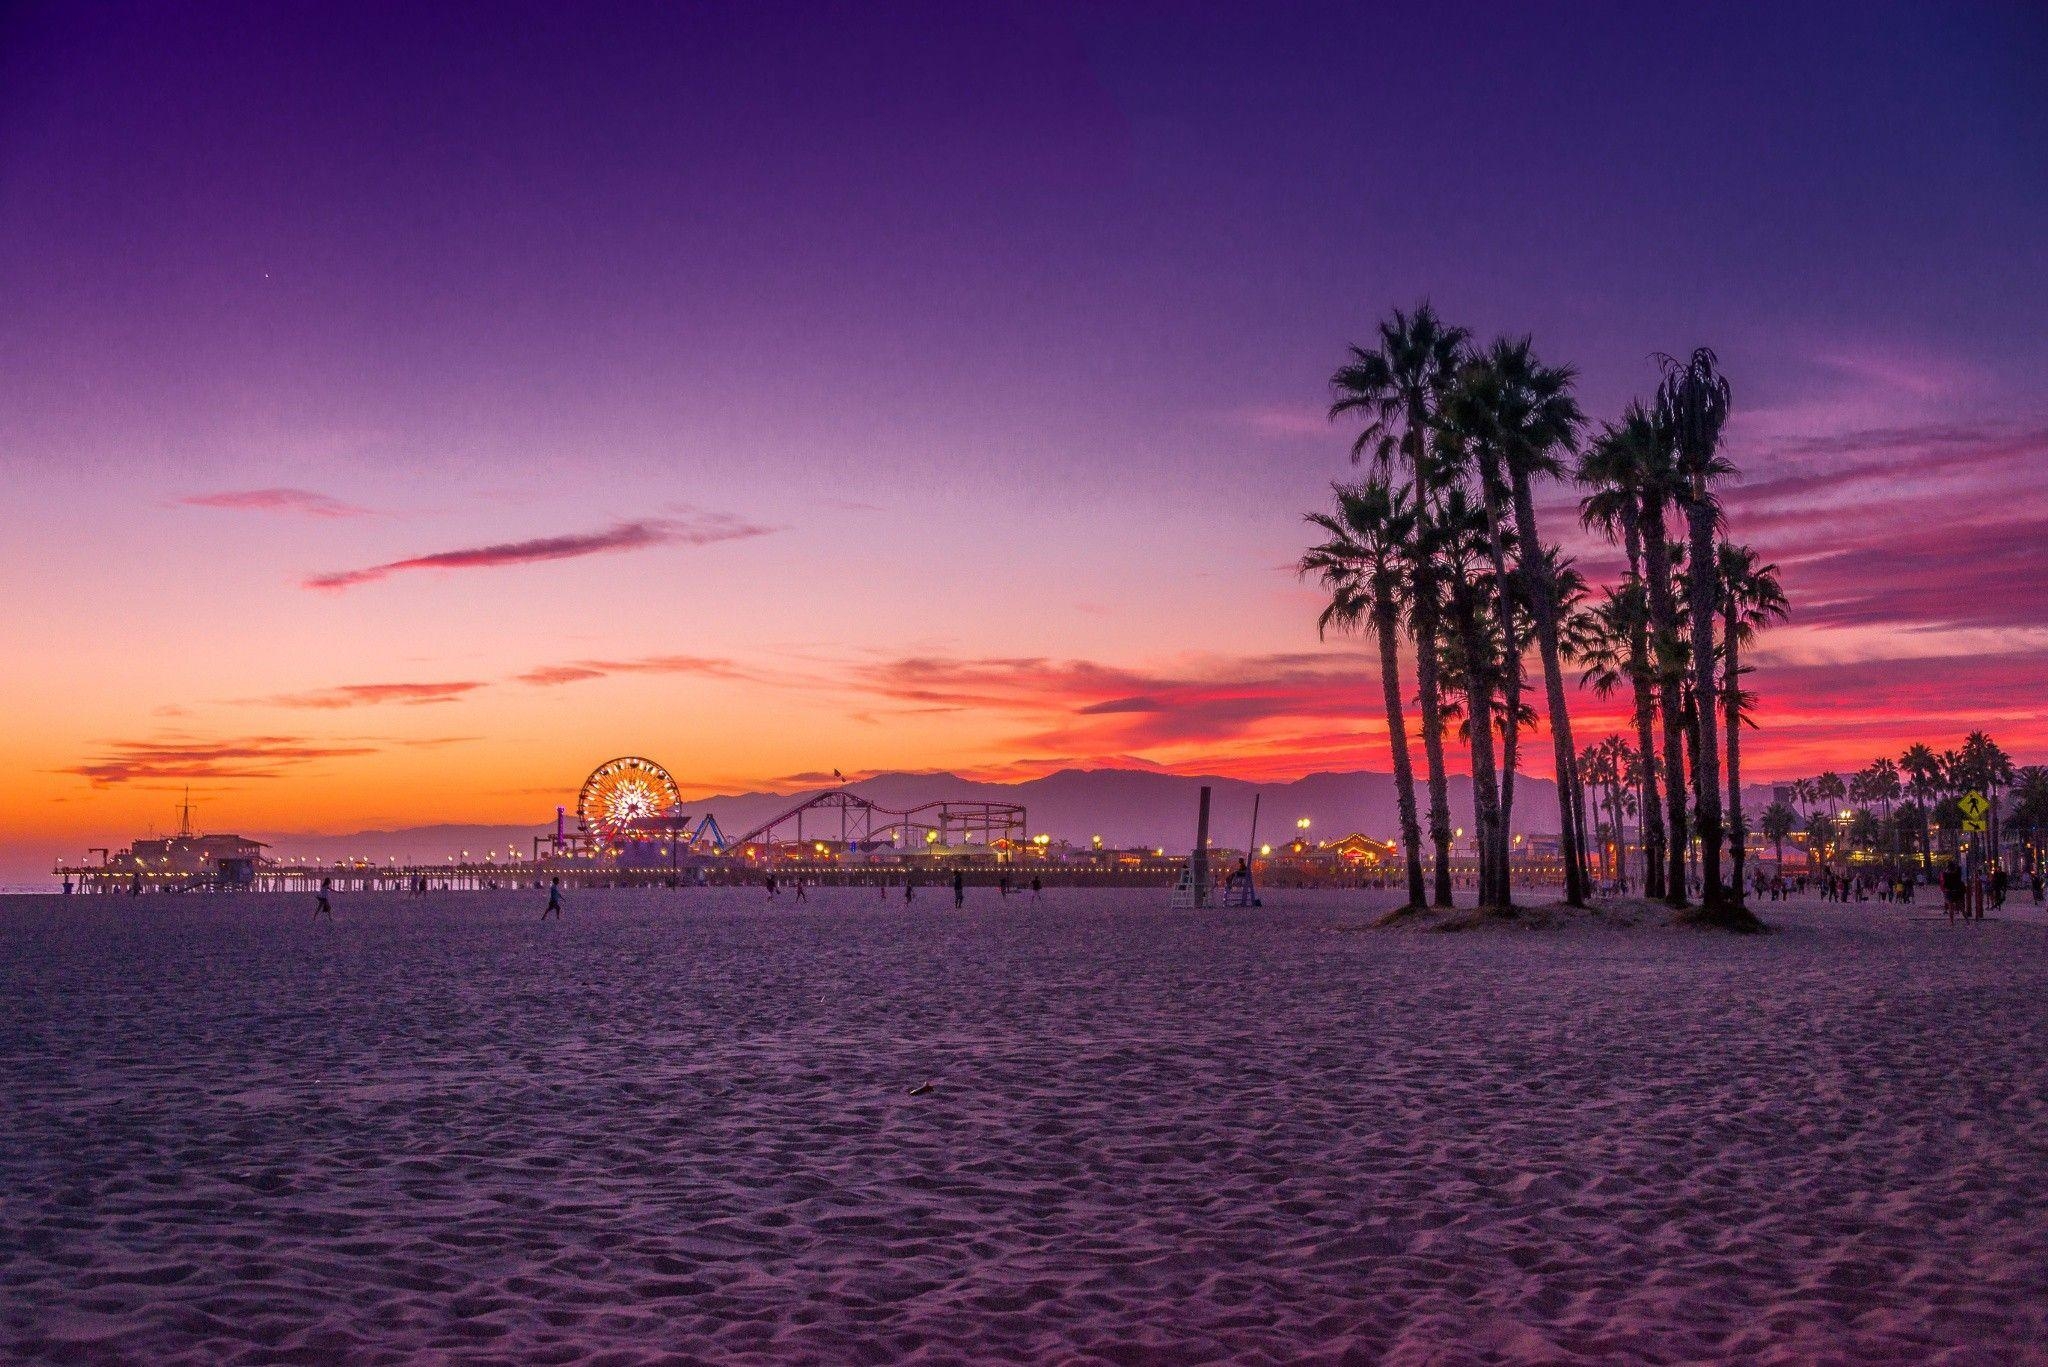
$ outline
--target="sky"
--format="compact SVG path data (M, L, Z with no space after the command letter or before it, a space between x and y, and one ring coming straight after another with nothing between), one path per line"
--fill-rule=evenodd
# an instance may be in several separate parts
M1182 4L15 4L0 8L0 642L0 882L171 822L188 782L210 829L339 831L440 821L546 821L598 761L632 752L666 764L690 793L801 786L832 770L942 769L991 778L1112 764L1263 778L1386 764L1374 654L1358 639L1317 640L1315 591L1291 570L1352 436L1326 419L1328 375L1388 310L1425 300L1482 336L1531 333L1544 360L1575 365L1586 410L1605 419L1655 384L1653 354L1713 345L1735 386L1730 531L1780 565L1796 614L1759 644L1750 776L1789 777L1987 728L2020 759L2048 759L2048 330L2048 13L2033 5L1633 6ZM1545 493L1545 529L1600 578L1616 558L1578 532L1562 485ZM1583 698L1581 735L1625 728L1614 704Z

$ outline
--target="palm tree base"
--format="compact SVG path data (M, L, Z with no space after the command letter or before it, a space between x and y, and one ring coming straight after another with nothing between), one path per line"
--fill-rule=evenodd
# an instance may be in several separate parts
M1704 904L1681 913L1674 921L1674 925L1744 934L1768 933L1772 928L1741 902L1723 902L1714 904Z
M1386 928L1407 924L1436 915L1440 909L1433 908L1425 904L1411 903L1386 912L1372 923L1374 928Z

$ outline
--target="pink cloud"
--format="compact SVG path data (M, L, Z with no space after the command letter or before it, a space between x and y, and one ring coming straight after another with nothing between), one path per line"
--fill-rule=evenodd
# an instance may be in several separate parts
M661 655L622 660L580 660L565 664L538 667L516 676L519 681L539 686L555 686L621 674L687 674L718 678L766 681L761 675L744 669L730 659L684 655Z
M225 491L187 496L177 500L182 505L208 508L296 514L324 518L345 518L371 515L371 509L342 501L314 491L285 487L275 487L238 491Z
M644 519L618 523L601 531L538 538L425 554L356 569L310 576L303 586L315 590L338 591L412 571L492 568L623 552L665 545L698 546L770 534L775 528L747 522L727 514L694 514L686 518Z
M393 703L419 705L451 702L486 685L478 680L448 682L405 682L347 685L292 694L277 695L256 701L274 706L309 709L336 709Z

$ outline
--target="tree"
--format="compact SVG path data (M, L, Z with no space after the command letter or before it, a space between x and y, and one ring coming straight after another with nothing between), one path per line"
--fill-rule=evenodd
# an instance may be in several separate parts
M1583 905L1586 888L1580 857L1584 846L1572 797L1576 784L1575 754L1563 673L1555 586L1551 583L1535 513L1533 489L1535 479L1563 476L1561 456L1572 451L1586 419L1571 392L1576 373L1569 367L1546 367L1535 358L1529 337L1497 340L1469 369L1464 402L1453 406L1452 415L1465 427L1482 459L1504 465L1509 481L1519 568L1527 583L1545 681L1547 711L1560 799L1560 829L1568 905Z
M1722 544L1717 562L1719 584L1717 592L1723 624L1723 701L1727 739L1728 820L1731 848L1731 885L1738 901L1743 896L1746 830L1743 822L1740 785L1741 676L1740 653L1765 628L1788 617L1791 605L1782 591L1776 565L1763 563L1755 551L1745 546Z
M1455 673L1463 689L1473 792L1476 847L1480 872L1478 902L1483 907L1506 907L1511 903L1494 744L1493 684L1499 672L1476 563L1484 554L1484 508L1473 502L1462 485L1449 485L1439 503L1435 540L1442 556L1448 590L1447 608L1454 631Z
M1656 413L1659 427L1669 433L1680 479L1680 502L1688 523L1690 563L1701 569L1691 576L1690 613L1693 677L1698 717L1696 732L1696 799L1704 910L1714 919L1726 896L1720 882L1720 842L1723 834L1720 796L1717 695L1714 660L1716 534L1721 512L1714 486L1734 469L1719 453L1720 437L1731 408L1732 391L1711 348L1700 347L1684 362L1668 356L1660 359L1665 373L1657 395Z
M1318 621L1318 631L1370 629L1378 644L1383 697L1396 790L1410 907L1421 908L1426 902L1414 776L1402 703L1399 646L1401 608L1409 585L1416 521L1408 494L1379 479L1350 487L1336 485L1337 511L1333 514L1309 514L1309 520L1331 538L1302 557L1301 573L1319 575L1332 596Z
M1923 875L1931 874L1931 832L1929 820L1934 795L1941 772L1940 760L1926 744L1916 743L1905 750L1897 763L1914 797L1919 819L1920 855Z
M1903 791L1898 766L1891 759L1879 757L1857 775L1865 800L1878 803L1883 808L1883 819L1891 844L1891 863L1896 866L1899 856L1894 804Z
M1813 780L1812 787L1813 796L1831 816L1847 796L1846 781L1836 772L1829 770L1822 773Z
M1773 801L1760 815L1760 824L1763 834L1774 843L1779 873L1783 873L1783 844L1798 827L1798 814L1788 805L1781 801Z
M1439 489L1439 454L1435 440L1444 401L1463 362L1468 333L1443 323L1426 302L1410 314L1397 310L1379 327L1378 346L1370 350L1352 346L1350 360L1332 375L1331 419L1358 413L1365 423L1351 449L1354 464L1369 454L1382 474L1404 465L1412 483L1418 546L1430 544ZM1426 551L1413 557L1409 567L1424 748L1430 794L1429 829L1435 850L1434 901L1438 906L1452 906L1450 871L1451 826L1443 751L1443 724L1438 705L1439 592L1433 559Z
M1576 479L1588 490L1581 502L1581 523L1623 542L1629 577L1610 594L1603 621L1613 640L1625 646L1626 674L1631 687L1640 767L1640 808L1645 867L1644 894L1655 899L1666 896L1664 815L1659 806L1655 737L1657 675L1651 657L1651 619L1644 577L1644 502L1650 493L1650 454L1660 442L1647 412L1632 404L1620 425L1606 424L1580 460ZM1612 652L1616 677L1622 672L1623 650Z
M1597 523L1611 514L1594 500L1610 482L1627 490L1634 503L1643 562L1641 575L1648 621L1648 665L1654 669L1662 731L1666 816L1664 894L1673 907L1685 906L1685 853L1687 844L1686 763L1681 692L1684 674L1684 650L1674 602L1675 570L1665 515L1676 498L1678 476L1671 436L1641 404L1630 404L1620 424L1606 429L1596 447L1603 459L1590 469L1581 464L1581 480L1595 487L1582 506L1582 518Z

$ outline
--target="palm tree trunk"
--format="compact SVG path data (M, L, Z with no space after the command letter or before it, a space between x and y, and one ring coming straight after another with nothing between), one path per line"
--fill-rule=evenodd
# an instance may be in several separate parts
M1564 853L1566 905L1583 906L1586 895L1583 860L1584 845L1580 837L1582 819L1572 796L1576 787L1576 756L1564 686L1554 589L1538 533L1529 480L1524 470L1513 470L1513 498L1522 569L1531 581L1528 586L1545 680L1546 698L1559 787L1561 842Z
M1687 825L1685 807L1686 773L1676 645L1677 627L1673 597L1673 579L1661 501L1646 500L1643 534L1645 561L1645 584L1650 620L1656 638L1653 654L1657 670L1666 775L1665 799L1668 821L1665 895L1671 906L1680 907L1686 905L1686 871Z
M1398 652L1398 622L1394 603L1389 595L1382 594L1374 605L1374 623L1379 642L1385 708L1394 773L1410 907L1426 905L1421 858L1421 840L1411 758L1402 704Z
M1730 884L1735 905L1745 902L1744 868L1746 857L1746 842L1740 794L1738 652L1735 608L1731 599L1726 614L1724 637L1725 645L1725 672L1724 705L1727 746L1728 828L1730 844Z
M1518 639L1513 606L1512 584L1508 574L1501 510L1497 506L1496 493L1500 483L1498 452L1480 442L1482 469L1481 488L1488 525L1489 555L1494 572L1497 604L1503 647L1503 693L1506 706L1500 776L1500 856L1505 870L1510 852L1513 803L1519 752L1519 714L1522 690L1522 644Z
M1697 715L1698 828L1700 847L1702 902L1709 910L1718 908L1724 899L1720 883L1722 822L1718 733L1720 727L1713 653L1717 580L1714 509L1707 503L1704 488L1695 488L1686 508L1690 534L1692 643Z
M1634 702L1641 785L1639 818L1644 859L1643 895L1660 899L1665 893L1663 816L1659 806L1655 741L1653 734L1655 706L1650 675L1647 613L1631 621L1630 672ZM1640 587L1643 583L1643 537L1637 516L1626 516L1624 522L1624 538L1632 577Z
M1452 831L1443 753L1443 721L1439 698L1438 615L1433 575L1419 565L1415 575L1415 628L1418 678L1425 758L1430 798L1428 825L1435 856L1433 900L1438 907L1453 907L1450 866Z
M1476 605L1468 588L1453 586L1451 608L1466 658L1464 674L1475 822L1475 844L1479 862L1478 906L1507 906L1506 888L1499 857L1500 810L1494 747L1491 690L1485 678L1486 645L1479 627Z

